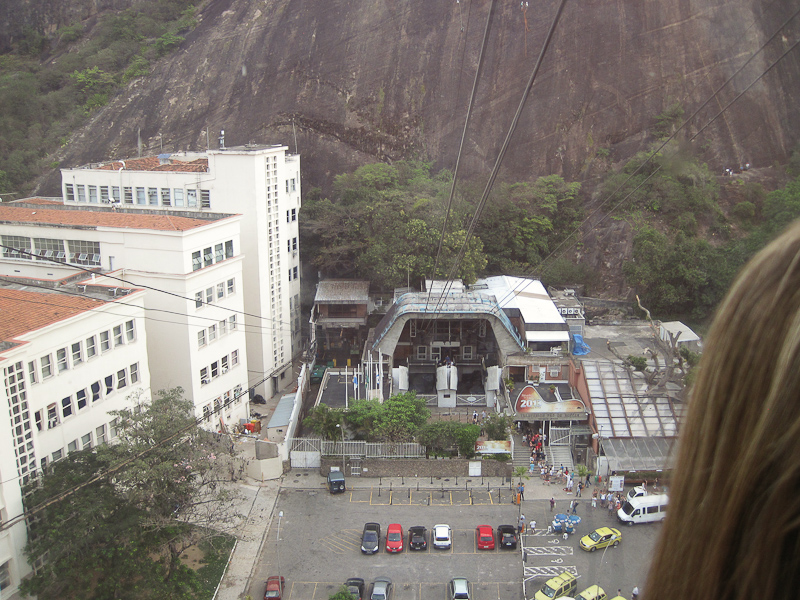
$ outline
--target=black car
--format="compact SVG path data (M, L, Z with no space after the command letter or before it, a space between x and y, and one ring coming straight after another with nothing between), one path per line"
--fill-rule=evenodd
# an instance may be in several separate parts
M423 526L414 526L409 528L409 548L412 550L427 550L427 529Z
M498 544L501 549L515 549L517 546L517 528L512 525L501 525L497 527L497 540Z
M345 478L343 474L339 471L331 471L327 477L327 483L331 494L346 492Z
M361 578L349 578L344 584L348 592L357 600L362 600L363 598L365 586L365 580Z
M379 549L380 531L380 525L377 523L366 523L362 535L361 551L365 554L372 554L377 553Z

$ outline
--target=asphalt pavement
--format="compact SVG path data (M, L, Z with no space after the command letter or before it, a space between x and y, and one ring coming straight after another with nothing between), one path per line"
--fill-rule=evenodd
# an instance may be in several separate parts
M250 480L240 484L242 500L237 509L244 516L237 532L238 539L216 597L220 600L244 600L257 566L256 562L264 545L273 520L279 518L275 510L280 488L315 490L326 492L326 481L317 469L307 470L294 469L279 480L260 482ZM447 491L460 492L472 490L482 493L486 491L503 502L509 502L519 479L515 477L512 482L508 478L494 477L449 477L445 478L429 477L347 477L348 490L369 491L373 494L387 495L429 491ZM565 510L574 496L564 491L559 485L544 483L536 476L528 479L522 478L525 485L525 499L522 503L521 512L525 513L527 503L555 498L557 511ZM584 510L590 501L591 488L580 501Z

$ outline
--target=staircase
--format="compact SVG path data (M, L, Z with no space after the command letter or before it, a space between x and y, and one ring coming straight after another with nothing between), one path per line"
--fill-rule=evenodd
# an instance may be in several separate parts
M514 434L514 450L512 458L512 466L515 470L516 467L523 467L528 470L530 463L530 448L522 444L522 436Z
M570 472L574 472L574 467L571 449L570 446L553 446L549 445L545 447L546 460L548 465L553 465L557 468L564 467L568 468Z

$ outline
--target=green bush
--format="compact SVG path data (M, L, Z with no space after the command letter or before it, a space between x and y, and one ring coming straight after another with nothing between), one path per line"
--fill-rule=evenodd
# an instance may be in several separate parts
M747 201L743 201L736 204L731 211L733 215L739 220L743 222L748 222L754 218L755 214L755 205L751 202Z

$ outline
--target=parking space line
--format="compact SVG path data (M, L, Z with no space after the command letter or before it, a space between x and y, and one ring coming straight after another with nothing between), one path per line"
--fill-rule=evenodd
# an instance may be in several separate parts
M407 506L411 504L411 498L409 493L396 494L393 490L390 494L390 504L394 505L403 506Z
M376 498L374 491L371 490L370 495L370 505L375 506L388 506L390 503L390 501L383 502L379 502L375 500ZM384 498L383 495L379 492L380 495L376 497ZM390 496L387 496L387 499L390 500Z
M369 499L359 500L354 500L353 497L354 492L350 490L350 500L348 500L352 503L367 503L371 501Z

